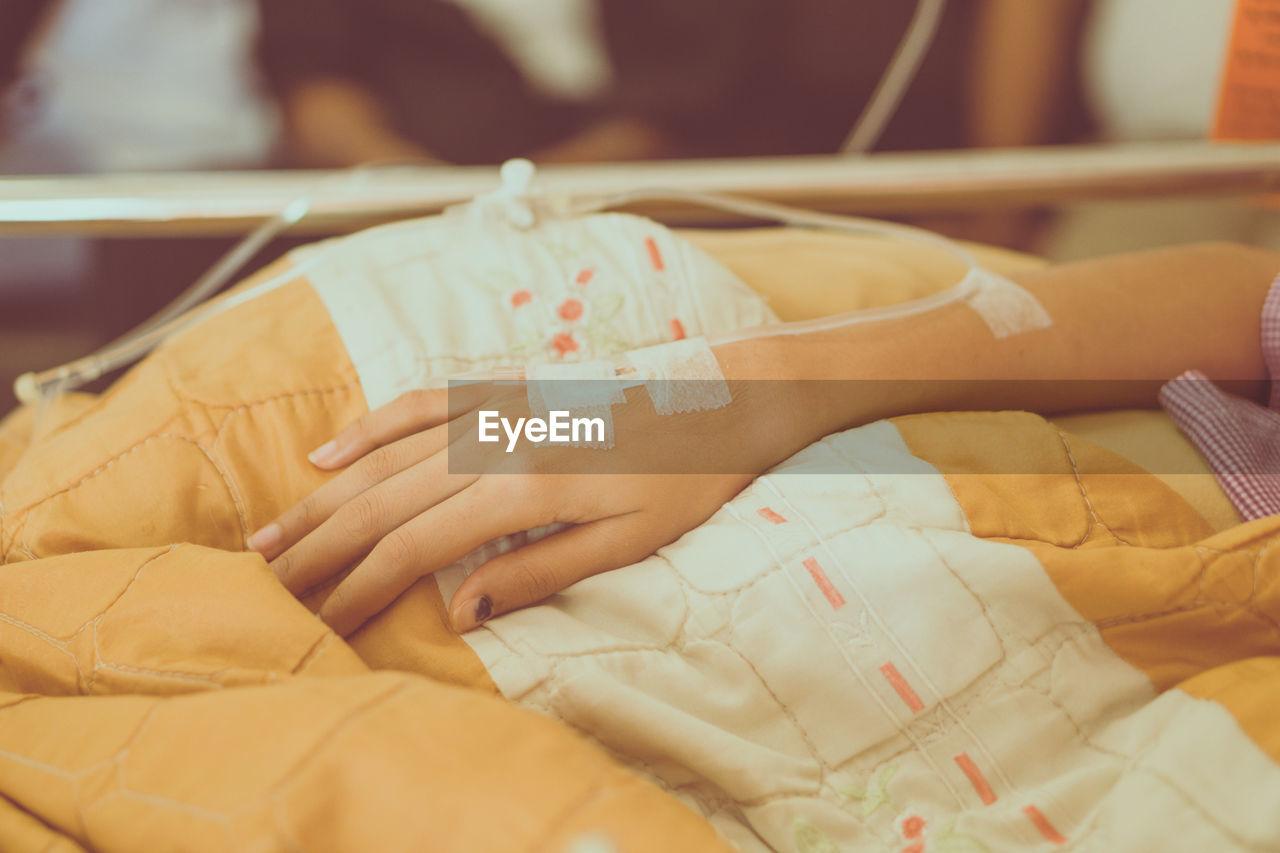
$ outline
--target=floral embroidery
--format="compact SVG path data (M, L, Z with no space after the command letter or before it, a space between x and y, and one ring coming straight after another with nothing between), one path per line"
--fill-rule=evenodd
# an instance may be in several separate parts
M677 318L671 318L670 325L674 340L681 340L686 338L686 331L681 321Z
M917 814L908 814L899 819L898 826L899 831L904 838L910 840L914 840L920 838L927 824L926 819Z
M595 268L584 261L585 246L566 243L547 243L550 253L571 270L575 270L561 287L573 288L572 294L584 294L588 291L577 289L591 283L590 297L552 292L528 285L528 281L507 270L487 269L483 281L517 317L517 339L507 354L514 361L549 358L556 360L569 361L599 353L623 352L631 346L626 335L616 324L627 302L626 296L598 282Z
M567 354L575 352L579 350L579 344L571 334L564 332L556 334L553 338L551 344L561 358L564 358Z
M579 319L583 313L583 303L579 300L574 298L570 298L563 301L556 311L560 318L568 322L572 322Z
M977 838L955 832L954 828L956 819L952 818L948 824L940 829L930 829L930 822L917 812L907 812L895 821L895 828L905 845L899 849L898 853L989 853L987 846Z
M796 848L801 853L839 853L839 848L830 837L820 829L808 821L802 818L795 818L792 827L793 840Z
M955 832L956 817L952 817L946 825L940 828L922 813L915 810L906 810L894 820L895 846L890 849L898 853L989 853L987 846L975 837ZM862 818L867 819L883 805L897 810L887 789L898 768L894 765L889 765L882 770L876 779L874 785L864 792L842 788L841 793L862 802Z
M852 789L845 789L841 792L854 799L862 800L862 818L870 817L879 807L892 803L887 791L887 785L897 771L897 766L890 765L884 768L876 779L875 785L863 793Z

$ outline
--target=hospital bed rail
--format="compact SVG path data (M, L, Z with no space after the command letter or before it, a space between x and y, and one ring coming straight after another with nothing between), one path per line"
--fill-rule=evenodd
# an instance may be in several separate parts
M883 215L999 208L1043 208L1084 200L1189 196L1252 196L1280 189L1280 144L1226 144L1199 141L833 156L681 160L600 164L550 165L539 169L544 190L576 196L604 196L646 186L734 194L832 213ZM340 233L383 221L431 213L497 186L497 170L488 166L383 166L353 170L155 173L101 175L17 176L0 179L0 235L65 233L137 237L238 235L304 197L308 215L290 233L316 235ZM678 202L646 202L629 209L674 225L708 224L725 216Z

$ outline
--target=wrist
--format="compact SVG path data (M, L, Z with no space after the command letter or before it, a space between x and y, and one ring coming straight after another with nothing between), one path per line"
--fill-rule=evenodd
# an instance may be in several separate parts
M884 367L875 359L858 357L864 349L846 336L839 342L819 333L811 335L780 335L744 340L713 349L735 397L747 400L746 411L770 437L771 444L790 454L829 434L907 412L927 409L929 390L924 383L884 377ZM876 346L874 339L866 345Z
M856 395L841 393L843 382L822 376L818 365L811 363L812 348L795 336L778 335L751 339L718 346L713 350L730 389L744 432L742 438L747 445L756 447L773 462L780 461L827 435L860 422Z

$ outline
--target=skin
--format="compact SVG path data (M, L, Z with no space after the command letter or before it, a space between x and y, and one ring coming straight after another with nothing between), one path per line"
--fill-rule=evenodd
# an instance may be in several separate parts
M1263 399L1267 374L1258 343L1261 307L1280 266L1277 253L1224 245L1180 247L1063 266L1023 276L1019 283L1039 299L1055 320L1051 328L1000 339L963 303L919 315L794 336L767 336L715 349L735 399L727 408L685 416L658 417L640 393L613 407L616 461L631 462L633 470L660 456L675 470L727 471L713 474L598 473L599 451L561 450L491 458L481 474L449 473L448 441L471 441L478 408L519 409L523 395L509 388L483 387L451 412L446 391L413 392L361 418L310 456L313 464L339 474L250 539L288 589L298 595L354 566L323 605L319 616L341 634L351 633L420 578L450 564L495 537L556 522L569 528L485 563L459 587L450 609L454 627L463 632L492 617L536 602L583 578L638 561L702 523L761 472L826 434L882 418L914 412L966 409L1027 409L1046 413L1155 404L1159 385L1193 367L1255 399ZM913 380L842 386L799 381L807 379ZM792 381L745 384L754 378ZM1040 380L1088 380L1067 385Z

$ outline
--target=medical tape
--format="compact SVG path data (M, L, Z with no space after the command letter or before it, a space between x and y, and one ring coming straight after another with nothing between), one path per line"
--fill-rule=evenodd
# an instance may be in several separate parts
M639 378L643 380L655 410L659 415L667 415L717 409L728 405L732 399L729 389L714 353L704 336L679 340L628 352L625 357Z
M1052 326L1052 319L1044 307L1034 295L1010 280L983 268L974 266L956 288L963 301L982 318L995 337L1000 339L1027 332Z
M614 446L611 406L627 401L623 383L617 379L615 365L611 361L597 360L574 363L546 364L532 364L525 367L526 391L531 416L548 419L552 411L567 412L570 419L601 419L604 425L603 440L572 440L560 446L608 449ZM584 435L591 436L591 430L586 430Z

